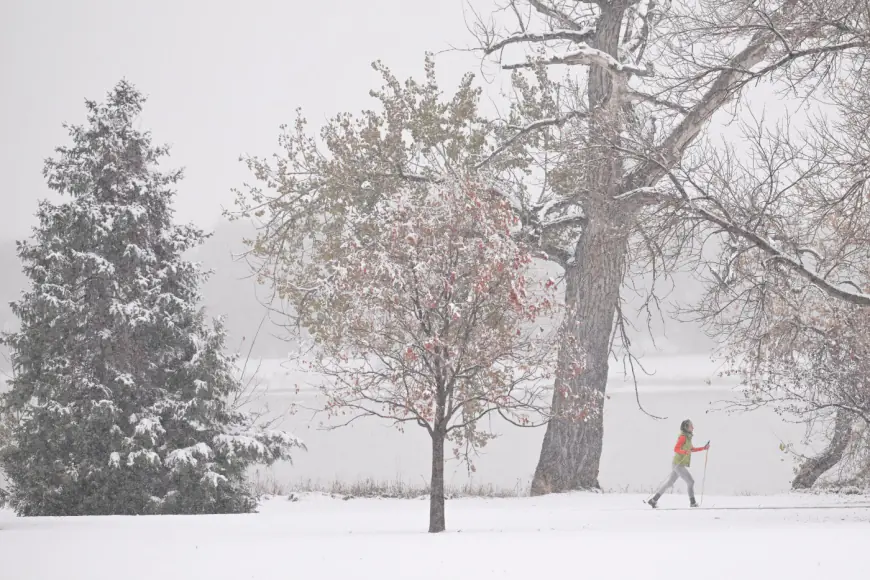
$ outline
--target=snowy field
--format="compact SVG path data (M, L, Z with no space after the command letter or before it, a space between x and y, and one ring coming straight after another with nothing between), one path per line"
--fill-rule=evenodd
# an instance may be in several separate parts
M656 376L641 378L641 400L649 412L669 418L659 422L638 411L632 386L614 368L605 409L605 443L601 469L601 486L614 493L496 499L468 498L447 501L447 533L436 536L427 534L428 502L424 500L354 499L346 501L305 493L296 503L280 497L264 501L258 514L241 516L155 517L18 518L9 511L0 511L0 578L14 580L148 580L318 578L459 579L564 577L645 580L689 575L700 580L870 578L870 564L863 551L870 537L870 498L787 495L794 462L779 450L780 443L799 443L804 429L786 422L769 410L734 415L718 411L724 401L737 397L734 381L717 378L718 367L703 356L649 358L645 362ZM373 418L340 430L322 431L309 412L302 411L280 422L305 440L310 451L298 453L294 464L275 465L267 474L283 484L305 481L354 483L366 478L421 487L430 476L426 435L414 428L403 434ZM667 475L680 420L693 418L698 443L713 439L702 510L689 510L681 481L654 511L642 503L638 492L652 488ZM493 422L492 428L501 434L479 457L473 483L525 491L535 465L544 430L524 430ZM269 404L272 416L281 417L291 404L315 407L318 395L306 376L286 371L274 360L260 368L263 391L255 405ZM470 481L465 468L452 461L448 466L448 483L456 487ZM692 463L700 495L704 462L699 454Z
M694 422L697 445L713 440L707 476L706 492L723 495L770 494L788 492L793 475L794 459L780 450L780 443L793 443L800 451L804 427L785 421L770 409L744 413L727 413L721 410L725 401L739 399L736 379L718 378L719 366L704 355L645 357L644 364L652 376L639 376L641 401L648 412L668 419L656 420L639 411L632 384L627 382L620 365L612 365L605 411L605 440L600 480L604 490L641 493L651 489L668 475L680 421L690 417ZM297 453L293 465L277 465L264 473L281 483L316 481L324 485L334 481L350 483L366 479L387 482L400 481L418 488L429 479L429 443L424 431L410 425L404 435L381 420L367 417L346 428L328 431L317 428L324 418L302 410L279 424L302 438L310 450ZM516 428L495 417L490 426L501 436L489 444L477 459L473 483L521 491L527 489L539 454L544 430ZM278 361L265 361L257 374L266 392L258 404L267 403L273 416L282 415L293 402L303 407L318 407L317 395L306 376L285 370ZM446 468L447 485L461 487L470 480L466 467L451 459ZM695 456L692 470L700 484L703 456ZM809 452L820 449L824 442L815 442Z
M291 578L318 579L489 579L572 578L646 580L689 577L701 580L870 578L870 562L864 553L870 537L870 509L850 506L841 499L795 496L707 498L703 509L652 510L641 503L641 496L573 494L540 498L466 499L447 502L448 532L435 536L426 533L428 502L421 500L341 500L305 495L298 503L276 498L265 502L258 514L244 516L56 518L16 518L0 512L0 576L5 580L193 580L234 580ZM787 507L802 506L842 506L835 509L706 509L710 507ZM662 506L686 508L685 496L665 495Z

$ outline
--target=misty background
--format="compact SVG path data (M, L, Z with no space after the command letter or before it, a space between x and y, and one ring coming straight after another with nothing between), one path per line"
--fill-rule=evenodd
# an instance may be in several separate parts
M62 124L84 122L84 99L100 100L123 77L149 96L140 123L152 132L155 142L171 144L171 166L186 168L175 203L177 221L192 222L215 235L189 256L216 271L203 289L204 305L212 316L225 315L229 349L235 350L253 337L265 312L261 303L270 293L257 287L245 262L233 258L245 250L242 239L254 233L248 222L226 222L221 211L232 208L233 190L251 178L239 155L267 156L276 151L280 124L293 122L296 108L302 108L312 132L337 112L357 112L375 104L367 92L381 84L369 63L380 58L400 78L421 76L425 50L438 52L437 68L443 90L450 92L464 72L481 70L479 55L459 50L474 42L464 23L469 16L464 0L272 1L155 1L136 3L101 0L5 0L0 6L0 166L2 178L0 224L0 324L7 332L18 325L8 305L26 286L14 242L29 235L39 199L54 199L41 174L43 161L68 139ZM698 325L667 318L653 323L654 346L646 329L646 316L628 311L634 325L633 344L654 376L639 376L641 403L652 413L669 418L658 422L639 410L632 385L622 373L622 365L612 361L601 476L604 488L634 490L651 487L666 476L680 420L693 417L700 442L713 438L707 491L719 493L771 493L788 489L793 463L778 449L781 442L798 442L804 431L767 410L739 415L714 412L718 401L734 397L737 380L718 377L722 364L710 359L714 344ZM424 433L401 434L372 420L343 431L321 431L309 412L301 411L281 422L305 440L310 451L298 454L295 464L274 466L270 475L283 480L398 479L415 483L428 476L429 463ZM316 393L304 376L280 366L289 348L278 325L266 324L251 354L264 360L261 379L271 416L282 417L289 405L316 406ZM502 486L525 485L533 472L544 430L522 430L493 425L503 436L488 446L478 461L475 481ZM702 285L685 272L677 275L666 302L689 305L700 296ZM456 486L471 477L462 466L450 464L447 479Z

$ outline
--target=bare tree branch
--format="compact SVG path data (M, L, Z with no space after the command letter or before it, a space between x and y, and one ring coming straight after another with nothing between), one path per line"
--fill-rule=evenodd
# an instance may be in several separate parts
M525 32L516 34L494 43L490 46L484 49L484 54L489 55L513 44L526 43L540 43L561 40L565 40L584 45L590 40L594 33L594 29L590 28L585 30L555 30L538 33Z

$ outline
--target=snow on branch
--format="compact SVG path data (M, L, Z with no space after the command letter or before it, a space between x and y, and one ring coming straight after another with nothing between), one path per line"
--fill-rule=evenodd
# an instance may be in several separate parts
M484 55L489 55L510 45L522 43L537 43L562 40L565 40L585 45L591 39L595 32L594 28L589 27L581 30L555 30L537 33L530 32L514 34L487 47L484 51Z
M653 0L636 0L636 6L634 10L634 19L640 21L640 29L636 31L628 28L624 46L622 48L623 53L627 54L638 53L638 61L643 55L647 43L649 39L652 27L650 19L652 15L650 10Z
M232 434L220 434L214 437L213 445L216 450L228 458L240 457L246 460L269 465L279 460L290 460L290 450L295 449L306 449L304 443L292 434L279 430L263 429L261 430L253 430Z
M541 223L541 228L544 229L567 225L582 225L587 222L587 218L583 215L565 215Z
M597 66L618 74L629 74L644 77L654 76L654 70L651 61L644 68L630 63L624 63L603 51L596 49L584 44L579 49L561 56L554 56L548 59L540 60L530 60L524 63L508 64L501 67L507 70L512 70L526 68L533 68L538 62L548 66L553 65L580 66Z
M767 261L779 263L795 274L806 280L824 292L833 297L848 303L861 306L870 306L870 294L862 292L852 292L842 288L841 284L835 283L808 268L800 260L788 255L780 249L772 241L735 221L726 219L701 206L698 202L693 202L678 178L674 173L669 171L668 175L671 181L683 197L686 202L684 209L708 222L716 225L723 231L749 242L768 256ZM816 251L811 252L818 255Z
M615 196L614 197L615 200L622 200L643 198L644 199L659 199L660 195L658 191L655 187L639 187L641 188L636 188Z
M196 466L200 460L207 460L213 457L214 453L210 446L202 442L185 448L175 450L169 453L166 458L166 466L173 467L185 465Z
M797 260L776 249L769 241L765 240L742 228L730 227L728 231L750 240L758 247L771 255L769 261L783 264L789 269L810 282L831 296L852 304L863 306L870 306L870 294L864 293L855 283L850 281L837 283L831 282L810 270ZM841 285L850 285L856 288L859 292L853 292L843 289Z

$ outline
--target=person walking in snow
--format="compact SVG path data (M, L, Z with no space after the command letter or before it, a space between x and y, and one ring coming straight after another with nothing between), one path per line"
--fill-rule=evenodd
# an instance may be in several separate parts
M690 507L698 507L694 493L694 480L688 469L691 463L691 453L709 450L710 445L709 440L704 447L692 447L692 439L694 427L691 421L687 419L682 422L680 428L681 432L674 448L675 454L672 464L672 472L664 484L647 503L655 509L660 496L680 478L686 482L690 501Z

